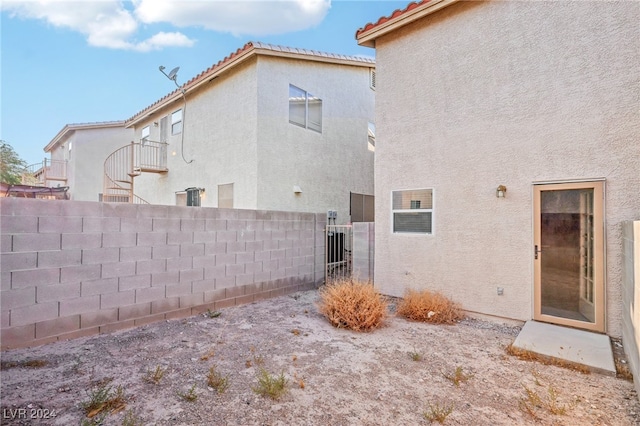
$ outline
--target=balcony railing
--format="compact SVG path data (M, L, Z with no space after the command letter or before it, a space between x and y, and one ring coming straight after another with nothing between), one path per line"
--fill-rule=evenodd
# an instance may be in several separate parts
M133 193L134 178L144 172L162 173L167 172L167 143L146 140L142 143L132 142L128 145L122 147L110 154L104 162L104 180L102 201L109 202L148 203Z
M67 161L63 160L52 160L44 159L43 162L30 165L26 167L22 173L21 180L23 185L42 186L47 186L48 181L54 181L67 182Z

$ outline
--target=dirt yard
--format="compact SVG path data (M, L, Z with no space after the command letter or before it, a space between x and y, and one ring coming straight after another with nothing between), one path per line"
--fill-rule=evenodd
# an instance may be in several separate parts
M640 425L640 404L630 381L596 374L584 374L568 369L515 358L504 351L517 335L520 328L468 319L456 325L444 326L411 322L391 315L383 328L367 334L333 328L316 310L318 291L310 291L223 310L218 317L201 316L158 323L126 331L2 353L1 398L2 425L332 425L425 425L438 415L445 416L444 425ZM258 375L262 370L287 379L284 395L277 401L257 394ZM111 399L114 410L104 417L105 410L88 420L82 407L99 398L100 390L107 400ZM211 367L228 380L228 387L222 394L207 386L207 376ZM115 398L119 386L123 393Z

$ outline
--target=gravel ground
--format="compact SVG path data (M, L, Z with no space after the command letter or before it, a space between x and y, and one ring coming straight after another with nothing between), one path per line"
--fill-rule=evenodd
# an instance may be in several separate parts
M106 425L429 425L428 417L451 410L444 422L451 425L640 425L640 404L631 381L595 374L584 374L565 368L517 359L504 351L519 333L519 327L468 319L452 326L415 323L391 315L382 328L366 334L334 328L317 312L318 291L309 291L222 310L218 317L201 316L161 322L130 330L2 353L1 390L2 425L62 425L99 424L100 414L88 420L82 407L98 389L123 389L123 403L101 420ZM262 371L286 378L285 394L277 400L257 395L258 375ZM211 367L228 379L228 388L222 394L207 386L207 375ZM147 381L155 370L165 372L157 384ZM28 361L44 361L45 366L27 368ZM191 402L178 394L195 396ZM456 369L461 380L455 385Z

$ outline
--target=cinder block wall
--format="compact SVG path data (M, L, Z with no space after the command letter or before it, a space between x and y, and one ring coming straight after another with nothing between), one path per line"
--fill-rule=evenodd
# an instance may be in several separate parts
M640 221L628 221L623 223L623 313L623 330L622 334L625 351L628 358L630 367L633 374L635 387L638 392L638 398L640 399L640 289Z
M1 349L42 344L58 340L112 331L166 319L190 316L208 310L255 301L315 287L324 280L323 265L325 215L321 214L107 203L0 198Z

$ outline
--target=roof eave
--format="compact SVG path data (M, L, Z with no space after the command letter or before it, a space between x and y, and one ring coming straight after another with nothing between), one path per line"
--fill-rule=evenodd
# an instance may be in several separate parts
M230 60L213 69L211 73L206 73L184 87L184 95L197 89L223 73L248 59L255 54L255 48L251 48L240 52ZM138 114L127 121L125 127L129 128L150 117L182 97L182 89L178 89L167 96L167 98L158 102L158 104L142 111Z
M101 128L120 127L124 126L124 121L110 121L106 122L99 122L85 123L69 124L65 125L58 133L44 148L44 152L49 152L58 144L69 135L77 130L81 130L97 128Z
M356 35L357 43L362 46L376 48L376 39L400 28L406 25L446 7L460 0L432 0L409 10L395 18L390 19L385 22L375 25L367 31L362 31Z
M328 63L371 68L375 66L375 62L366 60L358 59L346 56L325 56L308 52L294 51L290 51L283 49L278 49L273 46L264 48L264 44L258 42L254 43L252 42L250 47L238 51L231 58L213 66L209 72L205 72L201 75L188 82L180 89L176 90L157 102L157 103L141 111L126 121L125 127L129 128L147 119L165 108L182 97L181 89L184 89L185 96L201 87L220 75L234 68L249 59L259 55L303 60Z

